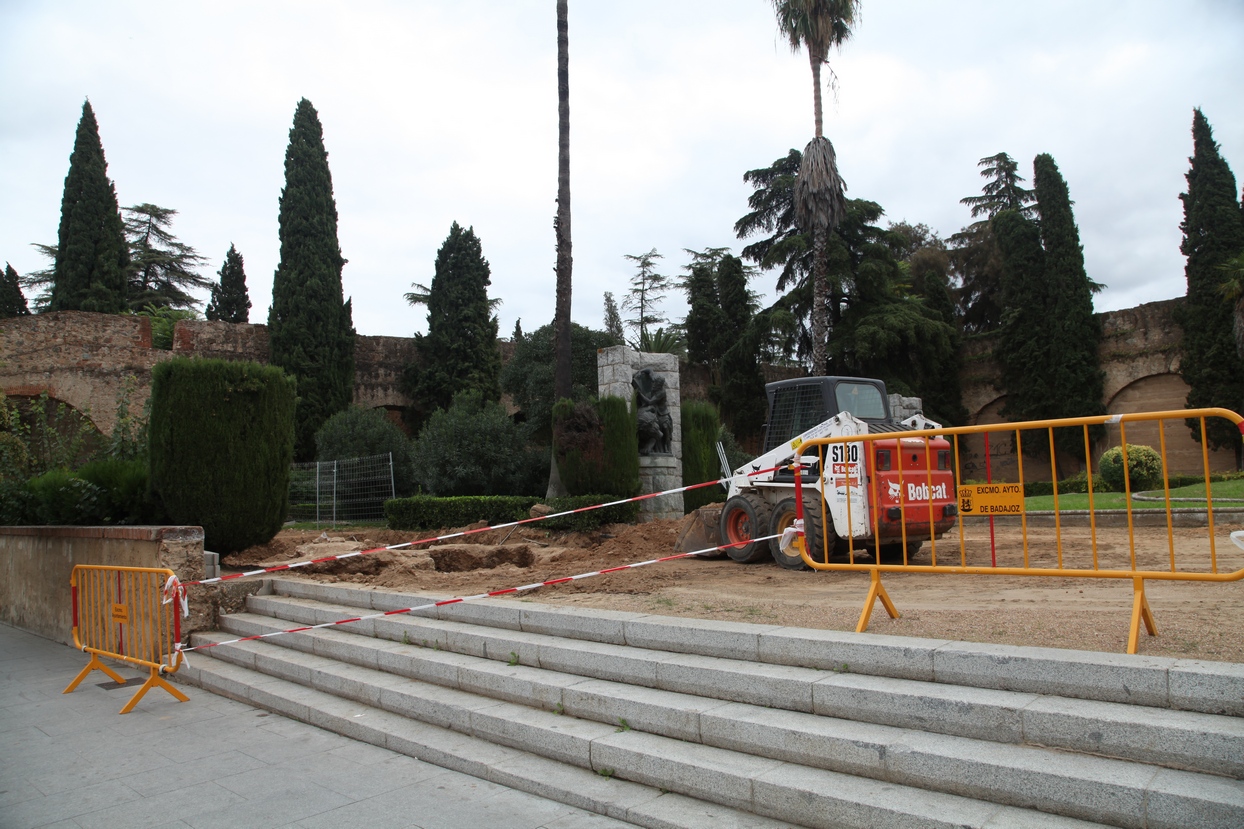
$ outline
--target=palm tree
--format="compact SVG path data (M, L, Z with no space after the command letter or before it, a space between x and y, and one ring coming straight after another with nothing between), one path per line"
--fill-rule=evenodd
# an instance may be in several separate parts
M845 215L845 187L837 170L835 153L831 142L823 136L821 67L828 64L828 51L849 39L860 7L860 0L771 0L777 17L780 32L787 37L794 52L806 47L813 75L815 137L805 148L795 187L794 204L796 220L803 230L813 235L813 310L811 316L813 343L812 372L817 375L826 371L828 315L828 273L827 248L829 235Z
M557 64L559 132L557 210L554 222L556 245L556 289L554 331L554 390L556 399L569 398L572 392L571 345L572 253L569 169L569 94L568 71L568 0L556 0L558 60ZM550 478L547 493L548 497L564 496L566 492L560 477L555 451L550 457Z
M1241 253L1217 267L1225 274L1224 281L1219 288L1225 300L1233 302L1233 332L1237 353L1244 360L1244 253Z

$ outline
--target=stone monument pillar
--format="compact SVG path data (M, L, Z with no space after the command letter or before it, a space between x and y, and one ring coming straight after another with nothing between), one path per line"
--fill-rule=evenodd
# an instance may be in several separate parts
M598 392L600 396L612 395L628 400L633 412L637 398L636 383L645 388L658 378L664 384L664 405L668 408L669 428L668 441L654 435L649 441L640 436L641 453L639 459L641 494L682 487L682 456L679 367L678 356L671 354L637 352L626 346L615 346L598 351ZM681 519L684 513L682 493L641 501L640 520Z

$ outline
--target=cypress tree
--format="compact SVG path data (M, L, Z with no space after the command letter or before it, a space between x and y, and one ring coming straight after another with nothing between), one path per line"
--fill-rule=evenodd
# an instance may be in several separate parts
M715 366L721 355L716 345L722 334L726 321L718 294L715 267L720 258L720 249L709 249L703 252L687 251L693 258L691 263L684 267L688 274L681 280L681 286L686 293L689 308L683 327L685 332L688 359L693 363Z
M21 290L18 274L12 266L7 262L0 284L0 319L30 315L26 300Z
M1046 300L1043 309L1048 341L1049 355L1045 369L1049 376L1047 384L1052 393L1046 417L1084 417L1103 413L1104 376L1099 364L1098 349L1102 334L1099 320L1094 316L1092 299L1093 285L1085 270L1083 252L1073 213L1068 187L1050 154L1040 154L1034 160L1034 185L1045 259ZM1056 434L1056 441L1062 450L1072 453L1083 452L1083 435L1077 430L1067 430L1067 434Z
M1222 266L1244 250L1244 224L1236 194L1236 180L1213 138L1211 126L1199 108L1194 110L1193 127L1194 152L1186 178L1188 190L1180 195L1184 208L1182 252L1186 258L1187 296L1179 321L1183 329L1181 373L1190 388L1186 402L1188 408L1221 407L1237 410L1244 404L1244 365L1236 352L1232 332L1232 305L1222 297L1221 287L1229 275ZM1230 423L1207 420L1207 435L1211 448L1233 446L1240 458L1240 436ZM1200 441L1200 421L1189 421L1194 440Z
M287 515L289 480L293 449L295 383L278 368L244 361L178 357L158 363L152 371L151 412L149 425L150 485L173 522L203 526L208 546L221 552L232 552L269 541L279 531Z
M107 178L107 167L94 113L88 101L84 102L64 187L49 311L78 310L108 313L118 313L126 309L126 285L129 260L123 224L113 183Z
M734 343L738 333L746 328L752 319L754 311L754 297L748 289L748 280L750 275L739 258L727 253L721 259L716 268L716 285L724 325L717 331L718 337L714 347L718 355L723 354Z
M294 452L300 461L315 458L314 434L327 418L351 404L354 374L354 333L350 300L344 302L341 276L344 263L337 237L337 214L321 125L315 108L304 97L297 106L285 158L285 183L280 200L279 225L281 259L274 276L271 306L268 319L271 361L297 379L298 393Z
M247 289L243 258L232 243L218 274L220 280L211 286L211 297L206 309L206 319L217 320L235 323L248 323L251 304Z
M997 354L1003 385L1007 393L1005 414L1009 419L1018 421L1044 418L1056 391L1049 386L1049 337L1046 325L1049 298L1045 281L1045 253L1041 245L1041 233L1038 225L1017 210L1004 210L990 220L992 234L998 246L1003 265L1002 297L1004 312Z
M416 291L405 295L410 304L425 304L428 309L428 334L416 337L420 363L411 374L413 395L422 410L447 409L456 393L478 391L485 401L499 401L501 361L497 344L498 320L492 313L493 303L486 294L490 279L490 267L483 255L480 241L471 227L464 230L455 220L437 255L431 288L415 285Z
M611 292L604 292L604 329L609 336L614 339L614 345L621 345L625 344L623 324L617 304Z

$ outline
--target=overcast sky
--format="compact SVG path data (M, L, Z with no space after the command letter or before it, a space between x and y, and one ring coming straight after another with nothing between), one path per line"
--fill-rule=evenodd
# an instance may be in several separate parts
M475 227L491 266L503 337L520 317L527 332L553 317L557 131L555 5L553 0L442 0L438 2L47 2L0 0L0 252L21 274L45 266L31 242L55 243L63 184L83 99L90 98L121 205L150 202L178 210L173 232L208 258L212 277L232 241L244 256L254 322L265 322L278 255L277 212L288 132L298 98L309 98L321 114L339 213L345 287L360 334L407 336L426 327L424 310L404 303L412 282L430 283L436 252L454 221ZM855 37L830 58L840 89L827 99L825 123L851 196L880 202L890 221L924 222L946 237L971 221L959 198L980 192L977 160L1005 150L1030 181L1034 155L1051 152L1069 183L1090 276L1108 287L1095 301L1102 311L1184 294L1179 230L1193 107L1202 107L1236 175L1244 171L1244 3L1234 0L1191 2L865 2ZM742 247L731 226L748 208L742 174L804 146L813 133L808 61L777 38L768 0L570 0L570 51L574 320L599 327L604 290L623 295L633 270L622 256L659 249L665 274L680 275L687 248ZM672 291L665 311L677 321L686 312L681 293ZM764 274L752 286L772 298L775 275Z

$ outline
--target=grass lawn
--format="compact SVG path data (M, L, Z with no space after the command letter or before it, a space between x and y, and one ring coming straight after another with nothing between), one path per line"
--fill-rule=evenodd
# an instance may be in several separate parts
M1199 483L1171 490L1172 508L1206 508L1204 484ZM1215 506L1239 506L1228 499L1237 499L1244 503L1244 478L1211 483ZM1094 492L1093 505L1094 510L1113 509L1126 509L1125 493L1111 492ZM1060 494L1058 504L1059 510L1086 510L1090 507L1088 493ZM1054 510L1054 496L1031 496L1025 499L1025 511ZM1147 501L1132 499L1132 509L1166 509L1162 489L1153 493L1159 500ZM1195 499L1174 501L1178 498Z

